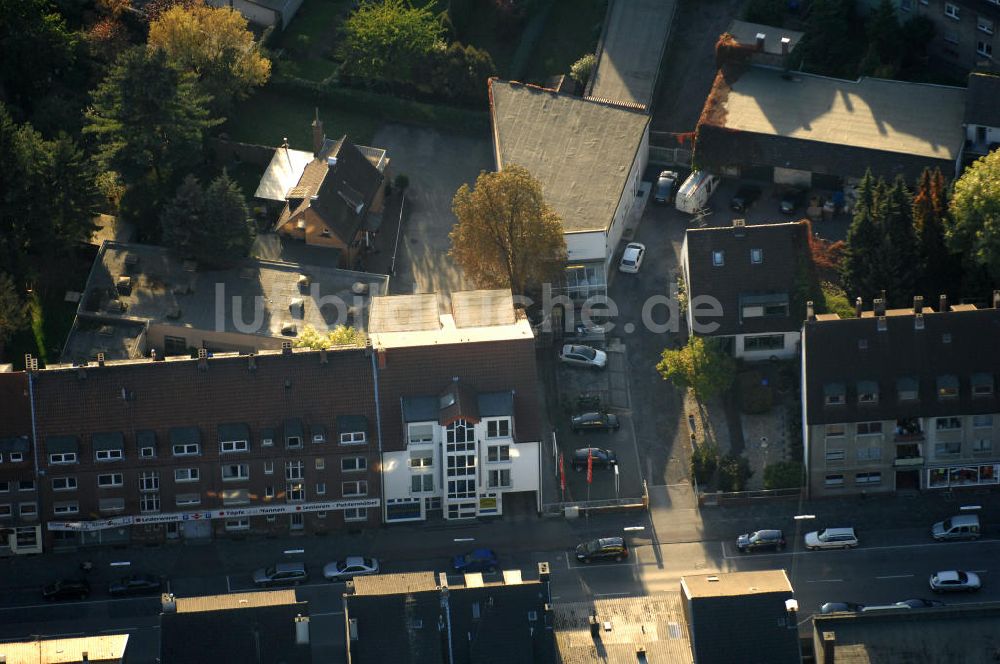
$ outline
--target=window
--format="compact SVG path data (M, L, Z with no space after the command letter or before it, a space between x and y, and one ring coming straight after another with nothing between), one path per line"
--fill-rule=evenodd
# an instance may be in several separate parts
M979 428L992 427L993 423L993 415L974 415L973 418L973 427Z
M54 453L49 455L49 460L50 464L71 464L77 462L77 454L74 452L68 452L66 453Z
M315 491L317 495L326 495L326 483L317 483Z
M350 508L344 510L344 517L345 521L363 521L367 520L367 508Z
M225 529L227 532L242 531L248 531L250 528L250 523L249 518L225 519Z
M109 474L102 474L98 475L98 487L103 488L119 487L123 485L123 475L120 473L111 473Z
M961 452L961 442L947 442L943 443L935 443L935 456L939 457L952 456L958 456Z
M199 493L192 493L190 494L176 494L175 501L176 505L180 507L193 506L201 505L201 498Z
M953 30L945 29L943 38L946 42L957 45L959 42L959 36L957 30ZM950 334L946 333L942 335L942 343L950 343Z
M446 442L450 444L458 443L471 442L475 440L474 426L470 425L462 418L450 424L446 428Z
M314 466L316 470L325 470L325 459L320 457L316 457L314 462Z
M12 463L18 463L24 460L23 454L20 452L10 452L9 455L9 461Z
M220 444L220 450L222 453L245 452L249 452L249 445L248 441L242 440L240 441L222 441Z
M274 473L274 461L264 461L264 474L269 475Z
M108 449L106 450L97 450L95 453L95 459L98 461L116 461L124 458L123 450L119 449Z
M139 450L141 458L155 458L155 448L150 446L142 447Z
M261 446L266 447L268 447L273 446L274 442L273 437L267 436L269 437L263 437L261 440Z
M157 512L160 510L160 497L159 493L140 494L140 512L144 513Z
M724 251L720 250L716 250L712 252L712 262L713 266L724 266Z
M228 506L250 504L250 499L249 490L244 488L245 489L223 489L221 493L223 501L223 505Z
M363 471L367 470L367 459L364 457L348 457L341 460L341 468L343 472Z
M979 16L977 20L977 26L979 31L992 35L994 30L994 24L992 20L985 17Z
M20 503L18 507L20 516L33 518L37 516L37 504L33 502L28 503Z
M275 490L274 492L274 487L269 485L265 487L265 499L270 499L274 498Z
M5 480L4 481L0 481L0 493L6 493L10 491L10 482Z
M79 511L79 506L77 502L74 501L70 502L57 502L53 504L53 513L56 515L62 515L77 514Z
M23 479L18 481L18 492L26 492L35 491L36 486L34 480L27 480Z
M475 480L448 480L448 498L471 498L476 496L476 484Z
M505 438L510 437L510 419L502 419L500 420L491 420L487 422L487 438Z
M322 443L326 442L326 438L325 433L320 432L312 434L312 443Z
M183 355L188 354L186 338L174 336L164 336L164 356Z
M125 508L124 498L119 497L115 498L103 498L99 499L99 512L104 513L122 512Z
M825 398L826 405L839 405L845 403L844 395L840 394L828 394Z
M510 461L510 445L496 445L488 447L488 462L503 462Z
M342 482L342 494L344 497L355 496L364 496L368 494L367 480L359 480L355 481Z
M412 468L431 467L433 464L433 452L429 451L423 451L421 452L411 452L410 456L409 465Z
M761 335L744 337L744 350L748 352L755 351L765 351L780 350L784 348L784 335L780 334L774 335Z
M761 264L763 260L763 253L762 249L758 248L752 248L750 251L751 264Z
M301 502L305 500L304 485L300 482L288 482L286 485L286 501L291 502Z
M501 469L499 470L490 470L488 474L488 486L492 488L501 487L511 487L511 473L510 469Z
M190 443L186 444L173 445L173 456L187 456L198 455L200 451L200 447L198 443Z
M409 444L420 443L428 443L433 441L433 424L410 424L408 428L408 440Z
M938 417L935 422L935 426L937 431L950 430L962 429L962 419L958 417Z
M475 475L476 457L473 453L466 455L449 455L447 458L447 473L449 477Z
M300 437L296 436L289 436L286 440L286 444L287 448L302 448L302 441Z
M842 449L828 449L825 453L825 457L826 461L843 461L845 458L845 451Z
M198 468L179 468L174 470L174 476L175 482L181 483L184 482L197 482L200 478L200 472Z
M993 382L992 377L987 375L988 376L975 377L973 378L972 391L973 396L989 396L993 394Z
M433 492L433 475L430 474L411 475L411 493L416 493Z
M221 472L222 472L222 481L236 481L249 479L249 464L244 463L240 464L227 464L222 466Z
M992 43L988 41L977 40L977 54L988 58L992 58Z
M285 476L287 480L300 480L304 478L303 461L291 461L285 463L285 469L286 471Z
M53 491L72 491L77 489L77 481L76 477L60 477L52 479L52 487Z
M8 518L12 516L12 508L10 504L0 504L0 518Z
M844 486L844 476L840 474L825 475L825 486L829 488L838 488Z
M855 485L876 485L881 483L881 472L864 472L855 474Z
M993 447L992 440L987 438L988 439L978 439L973 441L972 453L992 453Z
M856 456L859 461L881 460L881 447L873 446L871 447L859 447L856 451Z
M958 20L960 19L960 10L958 6L949 2L945 2L944 11L945 15L951 18Z
M882 422L878 421L874 422L861 422L857 423L856 428L857 435L878 435L882 434Z
M846 427L844 424L828 424L825 428L825 438L832 438L841 437L845 435Z
M146 471L140 473L139 482L139 490L142 492L159 491L159 475L158 471Z
M364 444L366 441L366 432L346 432L340 434L340 444L345 445L351 445Z

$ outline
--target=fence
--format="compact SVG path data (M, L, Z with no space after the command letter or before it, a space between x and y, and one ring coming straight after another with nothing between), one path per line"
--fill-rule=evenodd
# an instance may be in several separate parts
M756 502L783 500L797 500L805 498L804 488L792 488L790 489L764 490L737 492L730 492L698 493L698 501L699 507L706 506L712 506L747 505Z

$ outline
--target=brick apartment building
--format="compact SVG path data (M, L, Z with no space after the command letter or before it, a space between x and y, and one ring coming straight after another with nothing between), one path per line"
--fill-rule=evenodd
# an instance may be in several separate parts
M35 475L31 442L31 422L27 375L22 372L12 372L9 365L3 365L0 369L0 556L16 553L35 553L41 550L41 532L38 516L38 487Z

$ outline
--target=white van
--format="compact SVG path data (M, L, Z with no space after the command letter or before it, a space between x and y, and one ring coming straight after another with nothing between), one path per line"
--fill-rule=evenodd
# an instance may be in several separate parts
M690 214L694 214L706 205L708 200L717 188L720 182L718 177L705 171L696 171L692 172L682 185L676 195L675 202L676 209Z
M978 515L957 515L936 523L932 527L932 535L935 540L939 541L965 539L979 539L981 532L980 522Z

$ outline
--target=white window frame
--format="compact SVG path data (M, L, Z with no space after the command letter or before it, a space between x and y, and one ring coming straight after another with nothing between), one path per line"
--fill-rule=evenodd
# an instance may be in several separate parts
M272 438L262 438L261 441L261 446L264 447L270 447L274 445L274 439Z
M139 477L139 492L147 492L158 491L160 486L158 471L141 471Z
M415 452L411 452L408 462L408 466L412 469L423 468L429 468L433 467L433 462L434 456L432 450L424 450L426 451ZM419 461L422 463L414 463L414 461ZM415 457L414 454L420 455ZM423 462L427 460L427 464Z
M316 433L311 436L312 442L317 444L326 442L326 433Z
M79 503L76 501L67 501L65 502L57 502L53 503L53 515L64 515L79 514Z
M488 488L508 488L512 486L512 474L510 468L500 468L498 469L492 469L488 471ZM503 481L506 477L506 482Z
M487 439L506 438L511 438L511 422L510 418L498 418L498 419L487 420ZM501 428L506 428L506 433L501 432Z
M972 426L975 428L992 428L993 424L993 418L992 414L987 414L983 415L973 415Z
M974 439L972 445L972 453L977 454L992 453L993 447L993 442L991 438L980 438L978 439Z
M18 514L23 517L35 519L38 515L38 506L36 502L18 503Z
M10 480L2 480L0 483L0 493L6 493L10 492Z
M842 448L825 450L825 461L828 462L844 461L846 458L846 451Z
M11 518L13 515L13 511L11 503L2 503L0 506L0 518Z
M346 522L365 521L369 518L367 516L368 508L349 508L344 510L344 519Z
M430 473L411 474L411 480L410 493L413 494L433 493L434 489L434 476Z
M977 16L977 29L982 32L991 36L994 32L994 23L991 19L981 16Z
M234 464L222 464L220 468L220 474L223 482L247 481L250 477L250 472L249 463L236 463ZM235 469L235 474L227 475L227 471L233 471Z
M487 463L509 463L511 460L510 451L511 445L507 444L501 444L497 445L487 445ZM496 451L496 458L491 458ZM504 454L504 450L506 450L506 454Z
M124 478L123 473L102 473L97 476L97 482L98 488L104 489L111 488L118 488L124 486ZM102 478L111 478L111 483L102 483Z
M304 479L304 463L300 460L286 461L285 468L285 479L289 481L300 481Z
M226 519L224 528L228 532L233 532L246 531L250 530L250 521L248 517L240 517L242 518L230 519Z
M286 482L286 502L296 503L305 501L305 483L301 480L290 480Z
M363 457L345 457L341 459L341 472L346 472L350 473L367 471L367 458L362 456Z
M36 484L34 480L28 480L22 479L18 481L18 492L34 492L36 489Z
M750 259L752 264L763 264L763 250L760 248L750 248Z
M148 493L140 494L139 507L141 513L155 513L159 512L161 508L160 495L158 492L152 492Z
M115 448L113 449L99 450L95 451L95 460L99 462L110 462L124 460L124 451L120 449Z
M720 267L725 265L725 258L723 250L712 250L712 265L715 267Z
M368 484L367 480L342 481L342 497L362 497L368 495Z
M361 445L366 444L367 440L366 432L361 431L355 432L346 432L340 433L340 445Z
M67 452L63 453L49 453L49 465L59 465L74 464L78 462L78 456L76 452Z
M316 457L315 459L314 466L315 470L325 470L325 458L321 457Z
M303 446L302 437L298 436L287 436L286 439L286 449L301 449Z
M945 2L944 7L944 13L946 16L955 20L960 20L960 8L956 5L950 2Z
M200 492L195 494L179 494L175 496L175 503L178 507L193 506L198 506L202 502ZM190 498L189 496L194 496L194 498Z
M326 483L324 482L316 483L315 490L316 495L326 495Z
M174 468L174 483L191 483L200 481L200 469L196 467L194 468Z
M14 463L19 463L24 461L23 453L19 452L10 452L9 455L9 462Z
M265 475L270 475L274 474L274 460L269 460L264 462L264 469L263 471Z
M145 446L140 448L139 453L140 458L156 458L155 447L151 446Z
M866 472L855 473L855 485L863 486L878 485L882 483L882 475L881 471L870 471Z
M63 477L56 477L51 479L52 490L55 492L68 492L77 490L78 486L78 482L76 476L67 476Z
M200 443L188 443L186 444L177 444L172 446L173 457L196 456L200 454Z
M236 440L234 441L220 441L220 453L226 454L229 453L233 453L250 452L248 440Z
M824 486L827 488L840 488L844 486L844 478L843 474L829 474L824 477Z
M407 438L408 444L417 444L432 443L434 439L434 423L417 423L408 425L407 434Z
M265 491L264 495L265 499L274 499L275 491L273 485L269 485L265 487Z
M977 54L984 57L992 59L992 43L988 41L984 40L977 40Z

